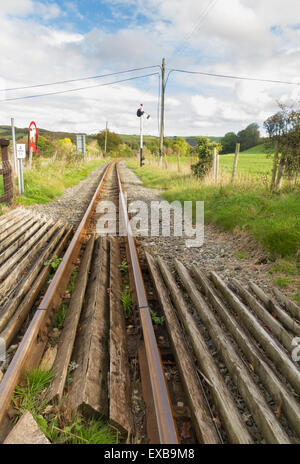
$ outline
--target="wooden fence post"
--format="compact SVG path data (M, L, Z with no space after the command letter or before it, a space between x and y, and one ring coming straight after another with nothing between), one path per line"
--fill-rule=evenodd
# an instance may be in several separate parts
M233 184L235 176L237 168L239 155L240 149L240 143L237 143L236 146L236 148L234 162L232 174L232 178L231 181Z
M212 168L213 179L216 184L217 181L217 151L216 147L213 147L213 170Z
M273 163L273 167L271 185L271 190L273 190L275 186L278 163L279 147L278 141L276 141L275 144L275 149Z
M180 156L178 152L177 154L177 168L179 173L181 169L180 166Z
M165 152L164 153L165 167L166 171L168 168L167 156Z
M2 160L2 169L0 169L0 176L2 173L3 179L3 184L4 192L3 196L0 196L0 202L6 202L10 204L13 198L13 181L12 170L10 162L8 156L8 152L9 140L4 139L0 139L0 144Z

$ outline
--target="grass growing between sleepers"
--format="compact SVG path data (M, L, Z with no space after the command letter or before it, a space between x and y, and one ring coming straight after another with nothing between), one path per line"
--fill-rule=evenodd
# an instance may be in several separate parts
M46 397L47 389L54 378L54 373L51 371L45 371L38 368L30 371L25 375L21 382L16 388L13 397L13 402L17 420L26 410L30 411L42 431L49 440L53 443L82 444L112 444L120 442L120 435L103 420L98 420L94 419L86 420L79 416L69 420L64 419L58 410L53 407L53 412L46 414L45 411L47 404Z

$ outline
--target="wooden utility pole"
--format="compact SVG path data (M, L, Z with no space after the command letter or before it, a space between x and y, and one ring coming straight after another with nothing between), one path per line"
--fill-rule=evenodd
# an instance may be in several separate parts
M240 143L237 143L236 146L236 148L234 162L232 174L232 178L231 181L233 184L235 176L238 163L238 159L240 150Z
M162 162L164 147L163 149L164 135L164 109L165 89L165 58L163 58L162 63L162 78L161 99L161 111L160 132L160 138L159 159L159 166L162 166Z
M106 126L105 139L104 153L106 153L107 149L107 138L108 126L108 122L106 122Z
M273 190L275 186L277 170L278 166L279 149L279 145L277 140L275 143L275 149L273 163L272 177L271 184L271 190Z

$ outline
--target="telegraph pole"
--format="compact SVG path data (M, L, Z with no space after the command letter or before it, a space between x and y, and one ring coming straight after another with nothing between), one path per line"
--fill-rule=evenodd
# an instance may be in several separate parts
M160 132L160 137L159 158L159 165L162 166L163 151L164 149L163 145L164 139L164 110L165 90L165 58L163 58L162 63L162 79L161 100L161 111Z
M106 153L107 149L107 136L108 126L108 122L106 122L106 127L105 138L105 142L104 153Z

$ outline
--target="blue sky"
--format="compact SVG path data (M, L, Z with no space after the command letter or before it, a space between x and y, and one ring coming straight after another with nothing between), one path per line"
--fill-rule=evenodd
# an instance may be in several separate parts
M159 65L165 56L168 69L173 67L215 73L285 80L298 82L300 63L300 2L296 0L200 0L66 0L11 0L1 5L0 23L0 89L90 76L145 66ZM266 118L277 110L277 102L298 104L300 97L300 87L237 81L172 73L168 82L166 97L166 135L222 135L230 130L237 131L254 122L262 123ZM34 118L41 128L94 132L103 128L108 119L111 129L124 133L138 133L138 122L134 111L142 101L152 117L145 127L146 133L157 135L158 75L125 83L63 94L1 103L0 124L8 124L11 116L15 117L17 126L24 126ZM12 92L0 92L2 99L54 91L70 90L87 85L112 82L115 78L73 83L50 87ZM123 77L133 77L157 70L133 72Z

